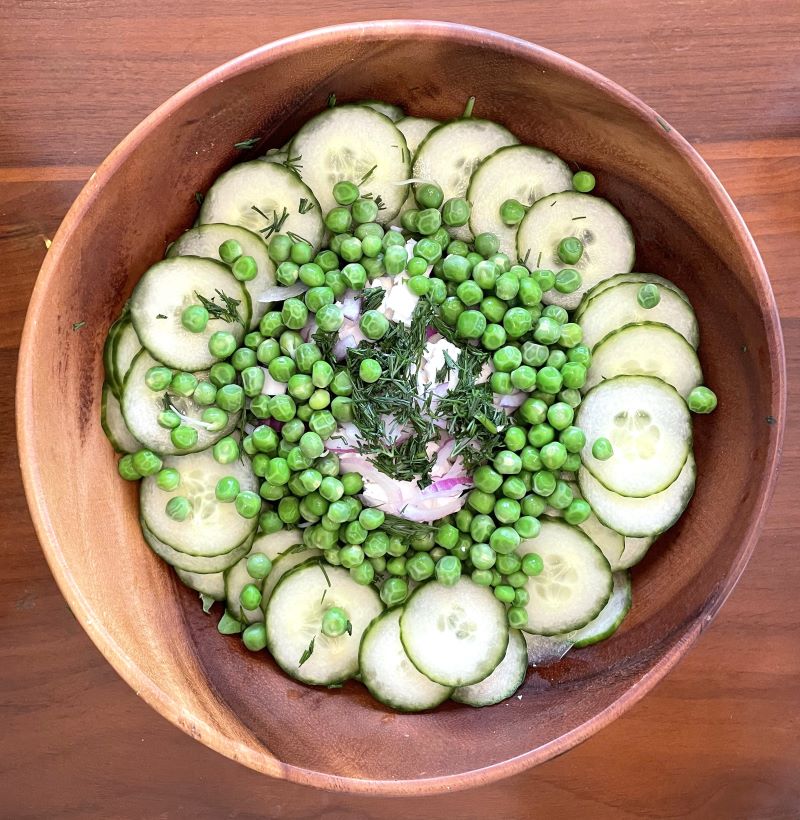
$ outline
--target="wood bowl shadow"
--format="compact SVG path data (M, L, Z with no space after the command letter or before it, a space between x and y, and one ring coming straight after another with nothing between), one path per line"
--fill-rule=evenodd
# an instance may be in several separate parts
M774 481L785 416L784 356L777 311L767 276L751 237L724 189L693 149L647 106L603 77L557 54L490 31L443 23L391 21L348 25L310 32L263 47L214 70L170 99L138 127L97 170L65 218L43 265L30 306L22 342L17 390L18 436L26 492L41 545L68 604L99 649L139 695L180 728L221 753L265 774L328 789L389 794L431 793L476 785L509 775L562 753L605 725L643 696L681 657L729 595L755 546ZM311 114L325 106L330 91L341 101L372 97L399 103L414 115L444 118L459 115L468 96L477 95L477 113L508 126L521 140L552 149L572 163L597 172L599 194L615 202L635 227L638 269L666 274L687 292L699 314L702 367L721 400L716 414L695 419L698 489L684 517L634 571L633 611L613 640L572 653L555 667L531 671L519 695L481 711L451 703L423 716L395 714L373 701L356 681L336 690L317 690L292 682L264 656L253 656L216 632L215 620L201 613L197 600L147 548L139 532L136 487L116 479L116 460L98 424L104 335L140 276L197 214L195 192L203 192L220 172L242 156L233 144L258 133L277 147ZM52 418L60 420L59 447L51 446Z

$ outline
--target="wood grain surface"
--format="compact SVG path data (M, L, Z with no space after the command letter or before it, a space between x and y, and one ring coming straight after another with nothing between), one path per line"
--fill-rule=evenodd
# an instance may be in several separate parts
M726 185L747 221L764 256L781 309L790 377L789 413L781 477L764 534L744 576L719 617L677 669L630 712L581 746L537 769L483 789L432 798L397 800L335 795L268 779L218 756L169 725L123 684L72 618L44 562L27 513L19 476L13 428L13 385L19 336L36 273L56 227L94 167L129 130L169 95L207 69L264 42L314 26L354 20L430 16L431 4L329 3L322 11L307 6L143 0L0 0L0 233L3 285L0 295L0 358L5 376L0 394L0 514L3 563L0 586L0 817L80 817L470 818L605 817L800 818L800 563L797 559L800 512L794 484L800 477L800 389L800 303L796 288L800 269L800 11L795 0L659 2L492 2L436 5L436 17L495 28L540 43L592 66L643 98L696 145ZM53 398L53 442L58 445L58 398Z

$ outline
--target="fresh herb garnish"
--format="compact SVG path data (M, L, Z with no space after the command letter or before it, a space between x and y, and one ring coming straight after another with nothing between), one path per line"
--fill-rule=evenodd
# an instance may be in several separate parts
M73 331L77 331L84 327L86 325L86 321L80 321L73 323L72 326Z
M235 143L234 147L238 150L248 150L253 148L260 142L261 138L259 137L252 137L239 142Z
M384 523L380 526L388 535L398 537L404 539L409 539L419 536L426 536L435 531L436 527L426 523L420 522L414 522L396 515L387 513L385 514Z
M204 201L204 194L198 191L199 192L195 192L195 198L196 202L198 205L202 205Z
M300 243L311 244L309 241L300 235L290 231L288 231L287 234L292 241L296 243Z
M281 552L277 557L281 557L285 555L290 555L307 550L309 548L304 544L300 543L292 546Z
M298 668L304 664L313 654L316 636L314 636L311 640L306 650L302 654L298 664Z
M540 268L542 256L542 251L540 251L537 258L537 269Z
M670 126L659 116L657 115L656 120L663 130L668 133L672 130Z
M375 203L379 211L385 210L386 206L382 199L380 195L375 198Z
M462 117L464 119L471 118L476 100L476 96L470 96L467 101Z
M295 158L290 155L281 164L289 170L296 174L298 176L300 176L300 171L303 167L300 163L301 158L302 160L302 155L297 155Z
M331 92L327 99L327 107L330 108L335 107L337 100L335 93Z
M385 296L386 292L381 286L375 286L377 287L365 288L362 294L361 305L362 312L373 310L379 308L382 303Z
M351 621L348 619L346 623L346 631L349 636L352 636L352 632L353 630Z
M364 184L370 179L374 172L377 168L377 164L374 165L363 175L358 184L359 187Z
M531 248L528 248L523 258L518 258L518 262L523 265L527 265L527 262L531 252Z
M325 578L327 585L328 589L329 588L331 587L331 583L329 577L325 568L324 563L320 562L319 566Z
M300 198L298 212L301 215L310 212L314 207L314 203L306 198Z
M156 316L156 319L166 319L168 318L167 315L158 313Z
M211 319L220 319L229 323L238 322L244 326L244 323L238 311L239 301L228 296L217 288L215 291L224 303L224 306L218 304L214 301L215 297L208 299L195 291L195 295L206 309Z
M271 221L269 216L262 211L255 205L251 205L251 209L255 211L265 219L268 223L266 227L258 229L262 234L265 241L275 233L279 232L289 217L289 213L285 206L280 216L273 209Z
M584 215L585 216L580 216L574 217L573 216L572 221L576 221L585 219L588 218Z
M339 337L338 331L325 331L319 328L313 335L313 340L317 345L322 355L322 359L335 367L339 365L333 353L333 349Z
M327 594L328 588L326 587L323 591L320 601L320 606L324 603L325 598Z

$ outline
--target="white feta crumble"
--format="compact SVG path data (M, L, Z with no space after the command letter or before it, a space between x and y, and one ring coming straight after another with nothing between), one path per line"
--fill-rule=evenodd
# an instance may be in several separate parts
M418 388L421 392L426 385L438 385L436 375L446 364L445 353L453 363L457 362L461 350L454 344L443 338L440 338L436 341L429 340L426 344L423 352L417 377ZM447 381L441 383L446 385L448 390L454 389L458 381L458 372L454 369L450 369Z

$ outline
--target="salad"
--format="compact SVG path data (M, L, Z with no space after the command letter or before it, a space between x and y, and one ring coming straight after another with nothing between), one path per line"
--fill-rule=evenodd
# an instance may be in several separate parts
M634 272L635 246L631 226L611 203L593 193L595 178L544 149L523 144L501 124L473 117L473 98L461 118L443 122L410 116L383 101L338 105L333 94L326 109L304 124L285 146L231 166L199 199L198 219L142 277L109 333L104 352L103 427L118 453L121 478L139 482L141 529L146 542L201 599L206 612L221 602L220 633L237 634L250 652L267 651L286 674L307 684L334 687L357 677L377 700L400 711L426 710L450 699L475 707L499 703L521 687L528 666L556 662L566 653L611 637L631 607L630 569L686 509L696 481L691 413L709 413L718 401L702 381L697 320L686 293L660 274ZM255 155L258 138L236 145Z

